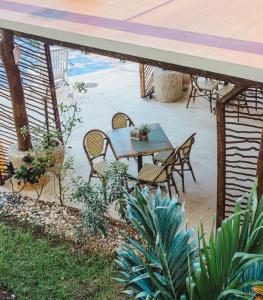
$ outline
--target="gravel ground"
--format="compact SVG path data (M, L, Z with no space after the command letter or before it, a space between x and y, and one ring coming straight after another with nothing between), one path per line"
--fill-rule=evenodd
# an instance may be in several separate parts
M133 235L133 230L125 223L111 218L107 216L104 217L108 233L106 237L100 234L92 234L83 230L82 221L82 214L81 210L67 206L61 206L56 203L39 201L38 203L27 197L23 197L19 195L13 198L11 193L0 193L0 213L1 219L15 220L17 222L27 223L40 228L44 234L58 237L62 240L67 241L76 246L76 249L86 252L92 251L98 251L103 255L114 255L116 250L124 241L123 234Z
M11 291L5 288L0 286L0 300L7 300L16 299L16 298L15 294Z

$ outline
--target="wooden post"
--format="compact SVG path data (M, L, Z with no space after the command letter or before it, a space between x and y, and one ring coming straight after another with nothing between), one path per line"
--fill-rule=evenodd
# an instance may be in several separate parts
M225 118L225 105L234 99L244 91L245 86L235 86L231 91L221 98L217 100L216 105L217 127L217 212L216 225L218 229L222 222L225 217L225 195L226 173L226 151Z
M262 197L263 193L263 130L262 128L261 140L260 149L259 153L257 169L258 185L258 199L260 199Z
M146 97L145 86L144 68L144 64L139 64L140 74L140 87L141 97L144 98Z
M12 102L14 122L15 124L18 143L18 150L23 151L29 150L32 146L30 137L28 120L25 103L24 93L19 69L15 62L13 53L14 45L14 36L11 31L1 29L1 55L2 59L5 69L9 85L10 94ZM27 128L25 136L22 134L21 129L23 128Z
M217 210L216 225L218 229L225 216L225 179L226 165L225 160L226 156L225 143L225 111L224 102L219 100L216 104L217 127Z

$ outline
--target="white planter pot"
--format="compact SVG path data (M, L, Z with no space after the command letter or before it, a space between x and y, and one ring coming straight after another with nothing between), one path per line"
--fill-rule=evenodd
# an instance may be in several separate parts
M19 168L23 165L25 165L27 164L23 162L23 158L30 152L26 151L19 151L18 149L18 145L19 144L15 143L8 149L8 157L9 161L14 165L12 166L16 169Z
M18 150L18 146L17 144L13 144L8 150L8 158L9 160L12 164L15 169L19 169L22 165L27 166L29 165L23 161L23 158L30 153L28 152L30 151L20 151ZM50 176L50 174L49 173L45 173L39 180L41 182L34 184L26 183L23 189L25 191L29 191L34 190L40 188L43 184L45 185L49 182ZM16 190L18 190L22 187L18 185L18 182L14 181L14 185Z
M45 157L49 155L50 154L52 167L48 168L48 171L55 174L56 175L58 174L64 161L65 155L65 150L61 143L58 146L50 149L36 152L35 153L33 149L30 152L33 158L38 158ZM28 153L29 155L29 151L19 151L17 146L19 145L15 144L10 147L8 151L8 155L9 161L13 163L14 168L19 168L23 165L27 165L24 161L23 163L23 159Z

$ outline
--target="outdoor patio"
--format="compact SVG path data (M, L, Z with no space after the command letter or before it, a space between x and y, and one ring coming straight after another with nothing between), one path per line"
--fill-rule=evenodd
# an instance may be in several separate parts
M92 129L100 129L107 133L111 128L111 118L117 112L123 112L130 116L136 125L159 123L174 146L180 146L193 132L197 133L191 156L192 165L197 179L197 184L193 180L190 173L186 172L185 180L186 192L182 194L181 178L175 174L175 179L180 195L180 201L185 203L189 224L195 226L199 224L201 218L208 230L215 215L216 207L216 126L215 115L210 113L208 102L198 97L195 103L186 109L187 100L190 91L185 92L182 99L173 103L161 103L151 99L142 99L140 95L139 68L138 64L128 62L122 63L116 60L113 68L68 77L69 84L82 81L88 83L91 87L85 95L79 97L78 103L81 110L80 115L83 122L75 128L69 143L70 148L67 152L74 157L74 171L68 174L68 181L73 176L89 177L90 167L83 148L83 138L86 132ZM44 189L41 199L49 201L58 201L54 195L53 180L52 179ZM69 87L62 86L57 91L58 104L72 101L68 96ZM128 160L122 159L129 167L129 173L137 177L137 162L133 159ZM151 157L144 157L143 162L151 162ZM7 190L9 185L4 185L0 190ZM110 215L117 217L113 208ZM113 154L109 151L109 158L113 159ZM33 195L34 191L25 193ZM79 73L83 72L80 67Z
M87 299L100 300L149 299L168 300L179 299L196 300L263 299L263 289L263 60L262 1L256 0L252 4L246 0L216 2L189 0L182 2L168 0L126 1L115 0L85 1L46 0L38 3L33 0L0 0L0 267L0 299ZM160 187L161 192L154 193Z
M127 62L118 67L108 70L79 76L69 77L70 81L82 81L99 84L98 86L90 89L85 98L81 100L81 115L83 122L73 134L71 143L72 147L71 153L76 158L75 163L76 174L84 176L88 176L89 172L89 165L82 144L82 139L87 131L93 129L100 129L107 133L111 128L111 120L113 115L117 112L123 112L130 116L133 121L136 125L156 123L160 123L168 137L174 146L178 146L182 143L193 133L197 133L191 156L192 164L198 183L194 183L190 173L186 171L186 193L183 194L181 188L181 178L175 174L176 183L179 189L181 202L185 201L189 224L194 225L199 224L201 218L206 224L210 224L215 213L216 205L216 128L215 115L210 113L208 103L203 99L197 99L195 104L191 104L186 110L186 103L189 92L185 93L183 98L179 101L171 104L157 102L153 99L143 99L140 97L139 76L139 65ZM129 172L137 177L137 162L132 159L128 160L121 160L129 165ZM59 102L66 98L63 95L63 88L58 93ZM144 162L151 162L151 157L144 157Z

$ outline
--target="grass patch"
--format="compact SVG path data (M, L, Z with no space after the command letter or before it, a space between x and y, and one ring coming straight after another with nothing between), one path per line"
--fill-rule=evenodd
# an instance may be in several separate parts
M124 297L119 295L119 287L112 279L116 274L116 267L112 259L108 259L95 254L87 256L78 254L72 254L66 247L62 246L52 247L48 239L43 237L35 239L31 231L22 231L21 229L8 226L0 223L0 284L13 290L18 299L32 299L36 300L49 299L92 299L96 300L117 299L124 299Z

